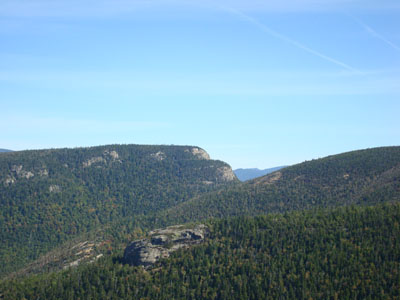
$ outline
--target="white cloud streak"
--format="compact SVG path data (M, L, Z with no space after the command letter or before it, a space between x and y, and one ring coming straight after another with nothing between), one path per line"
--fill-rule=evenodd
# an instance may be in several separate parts
M389 46L394 49L398 51L400 51L400 47L395 44L389 40L372 28L359 19L352 15L348 14L346 14L350 17L362 27L372 36L382 41Z
M306 46L301 43L290 38L264 25L254 18L238 10L234 9L230 7L221 7L225 10L256 26L263 31L269 35L288 43L297 48L305 51L315 56L334 64L339 66L349 71L362 74L362 72L340 61L319 52L313 49Z

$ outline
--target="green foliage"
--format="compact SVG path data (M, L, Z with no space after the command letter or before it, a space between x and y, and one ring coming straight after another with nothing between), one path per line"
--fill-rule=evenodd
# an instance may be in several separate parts
M384 147L350 152L310 161L282 169L269 175L230 187L223 188L217 191L208 193L160 213L160 219L182 222L205 219L212 217L225 217L239 215L256 215L274 212L282 212L307 209L318 207L335 207L344 205L361 204L367 205L400 200L400 147Z
M385 204L372 207L350 206L333 210L323 209L253 217L240 217L213 221L209 224L211 231L208 243L174 253L170 258L162 261L151 270L147 271L139 267L132 267L121 264L119 255L109 256L92 264L60 272L0 282L0 293L4 299L400 299L400 204Z
M138 237L147 230L168 225L207 219L213 217L248 216L317 208L327 208L354 204L373 205L380 203L400 201L400 147L385 147L351 152L302 163L245 183L234 181L230 185L223 181L218 170L227 166L224 162L203 160L192 154L192 147L164 146L127 146L113 145L100 147L3 153L0 157L0 265L0 276L8 274L47 253L46 259L56 253L83 240L107 241L107 252L119 251L131 240ZM61 267L54 262L43 270L53 270ZM41 261L33 272L44 269ZM228 235L215 240L229 239Z
M42 150L4 153L0 156L0 276L15 270L64 242L88 232L117 225L109 231L124 232L122 220L129 220L134 228L138 216L144 216L178 204L202 193L213 190L227 183L221 178L218 169L229 166L221 161L204 160L192 153L193 147L185 146L150 146L128 145L112 145L88 148Z

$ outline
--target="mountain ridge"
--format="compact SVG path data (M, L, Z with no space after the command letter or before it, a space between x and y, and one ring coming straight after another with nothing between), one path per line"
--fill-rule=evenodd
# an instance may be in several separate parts
M246 182L233 181L229 182L219 181L215 186L206 180L199 180L197 172L194 180L207 188L178 202L170 202L166 205L155 210L151 207L141 213L121 216L110 223L103 223L94 231L88 231L88 236L77 237L76 243L65 246L58 244L61 249L65 248L66 252L57 258L57 254L50 254L59 262L61 267L71 264L73 260L63 262L65 255L75 257L72 250L81 244L87 242L97 245L104 245L102 251L93 251L89 261L109 248L124 249L123 244L133 239L142 237L141 233L157 228L191 222L202 221L212 218L222 218L245 215L250 216L272 213L277 213L316 208L328 208L345 205L374 205L381 202L393 202L400 201L400 147L382 147L355 151L334 155L288 167ZM104 155L104 147L99 153L106 156L92 155L80 160L79 165L82 170L100 170L108 164L120 164L114 160L120 159L109 149ZM57 270L56 264L45 255L44 257L26 270L27 273L40 271L40 269ZM148 152L146 157L151 159L153 168L155 162L165 163L168 155L159 149L153 148L152 152ZM196 159L196 164L210 163L217 166L213 176L221 175L217 167L227 168L229 166L222 162L209 161L204 153ZM28 181L34 178L23 172L31 172L37 175L39 171L17 168L13 172L23 174L22 180ZM181 146L184 154L194 156L191 150ZM149 183L158 181L159 177L148 177ZM190 187L188 179L184 179L185 190ZM58 193L57 188L53 187L52 193Z
M237 177L240 181L245 181L249 180L266 175L273 172L277 171L288 166L284 165L286 166L281 166L270 168L265 169L251 168L239 168L234 170L234 172Z
M13 150L6 149L0 148L0 153L14 152L13 151Z
M400 197L400 147L394 146L392 147L382 147L352 151L305 162L282 169L261 177L199 196L166 211L161 212L166 220L178 219L182 222L189 220L202 220L212 217L220 218L239 215L253 215L282 212L320 207L332 207L353 204L374 204L387 201L397 201Z
M2 215L0 219L0 239L8 242L0 246L0 261L3 265L3 272L16 271L15 265L22 266L71 238L125 218L153 213L189 199L196 195L238 181L229 165L221 161L211 160L208 154L200 147L192 146L136 145L104 145L106 146L19 151L0 156L0 200Z

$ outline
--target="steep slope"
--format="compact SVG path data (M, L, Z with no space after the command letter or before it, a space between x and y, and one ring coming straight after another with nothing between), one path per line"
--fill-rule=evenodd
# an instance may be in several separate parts
M270 174L235 186L229 187L197 197L161 213L160 219L164 219L167 225L170 220L177 222L184 222L192 220L200 220L212 217L224 217L238 215L251 215L307 209L315 207L332 207L353 204L373 204L381 202L400 200L400 147L383 147L350 152L310 161L289 167Z
M175 252L167 259L162 260L150 270L121 264L121 255L105 257L94 263L62 272L0 282L0 293L3 299L230 299L400 299L400 226L400 204L389 204L372 207L349 207L332 210L313 210L283 214L272 214L255 218L244 217L212 221L209 225L210 233L205 243Z
M241 181L245 181L249 180L266 175L279 170L288 166L280 166L278 167L270 168L261 170L257 168L245 168L235 169L234 172L237 178Z
M70 149L57 149L3 153L0 157L0 239L0 255L1 273L12 271L58 245L81 234L118 221L124 218L153 213L185 201L197 195L237 181L229 165L220 161L211 160L206 152L198 147L182 146L150 146L128 145L111 145L98 147Z

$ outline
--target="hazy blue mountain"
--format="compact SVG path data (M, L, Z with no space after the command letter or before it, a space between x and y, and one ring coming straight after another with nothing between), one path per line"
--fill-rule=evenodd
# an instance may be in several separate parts
M277 167L271 168L260 170L262 169L254 168L241 168L234 170L234 172L237 178L241 181L245 181L249 180L266 175L273 172L277 171L287 166L279 166Z
M12 152L12 150L6 149L1 149L0 147L0 153L5 152Z

